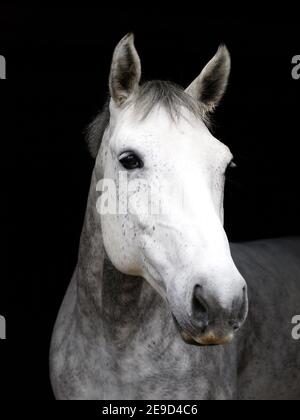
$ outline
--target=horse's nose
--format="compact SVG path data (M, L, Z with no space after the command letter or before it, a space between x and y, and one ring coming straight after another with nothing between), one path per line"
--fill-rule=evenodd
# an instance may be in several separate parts
M207 290L201 285L196 285L194 289L192 300L192 323L194 327L198 328L200 333L204 333L208 328L220 323L235 332L241 328L247 316L248 309L247 286L243 287L239 296L233 299L231 304L226 308L222 307L214 296L210 296Z
M194 291L192 301L192 321L194 325L200 328L201 332L205 332L205 331L209 324L209 308L208 303L204 297L203 289L201 285L196 285L194 289Z
M248 312L248 301L247 286L244 286L240 297L234 300L232 307L231 317L228 322L229 322L229 326L233 328L234 332L235 331L239 330L244 323L246 319Z

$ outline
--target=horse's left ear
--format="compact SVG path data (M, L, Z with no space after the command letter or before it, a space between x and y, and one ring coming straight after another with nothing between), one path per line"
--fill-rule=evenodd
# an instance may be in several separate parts
M141 66L139 57L134 45L134 34L129 33L121 40L115 49L113 56L109 80L109 86L111 97L118 106L122 106L135 92L138 89L141 76Z
M231 61L229 52L225 45L221 45L216 54L206 66L201 73L186 90L187 93L199 101L204 107L206 111L213 111L222 98L226 90L230 73Z

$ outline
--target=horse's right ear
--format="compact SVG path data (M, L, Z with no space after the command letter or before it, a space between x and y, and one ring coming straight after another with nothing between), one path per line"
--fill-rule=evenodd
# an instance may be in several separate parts
M141 66L139 57L134 45L134 34L127 34L119 43L115 49L113 56L109 80L109 84L110 94L116 105L120 107L137 91L141 76Z

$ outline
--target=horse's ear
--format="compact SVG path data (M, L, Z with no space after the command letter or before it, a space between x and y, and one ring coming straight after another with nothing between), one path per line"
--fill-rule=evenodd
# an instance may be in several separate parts
M109 82L110 95L118 106L122 106L135 92L138 88L141 76L141 66L139 57L134 45L134 34L127 34L119 43L115 49L112 61Z
M204 107L206 111L213 111L222 98L226 90L230 73L231 61L229 52L225 45L221 45L216 54L206 66L201 73L186 90L187 93L199 101Z

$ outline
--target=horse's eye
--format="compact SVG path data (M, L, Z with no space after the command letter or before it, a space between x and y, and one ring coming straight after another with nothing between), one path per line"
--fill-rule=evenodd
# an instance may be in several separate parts
M143 167L143 163L141 159L134 153L130 152L132 153L125 153L120 156L119 160L122 165L125 169L130 170L139 169Z

